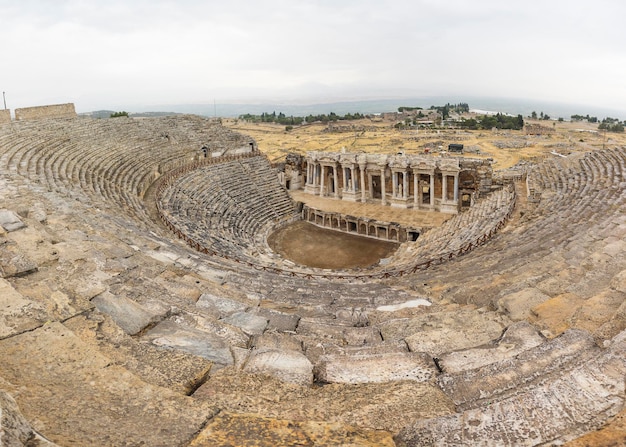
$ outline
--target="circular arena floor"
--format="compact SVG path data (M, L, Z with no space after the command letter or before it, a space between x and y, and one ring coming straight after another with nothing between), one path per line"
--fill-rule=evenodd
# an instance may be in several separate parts
M364 268L377 264L380 260L393 254L400 244L392 242L383 241L321 228L305 221L300 221L282 228L270 235L268 242L271 248L285 258L298 264L316 268L337 269Z

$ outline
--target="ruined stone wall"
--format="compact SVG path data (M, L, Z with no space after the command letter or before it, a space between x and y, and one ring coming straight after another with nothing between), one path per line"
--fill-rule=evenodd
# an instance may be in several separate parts
M9 123L11 120L10 110L8 109L2 109L4 110L0 110L0 124L7 123Z
M284 181L282 184L289 190L297 190L303 188L305 179L304 174L306 171L306 166L305 159L302 155L291 153L286 156L286 159L279 170L284 171Z
M460 164L462 170L471 172L475 180L475 184L470 188L477 191L482 195L491 192L491 188L493 183L493 174L492 159L481 160L473 159L461 159Z
M35 120L49 118L72 118L77 116L76 113L74 103L68 103L66 104L59 104L21 108L15 109L15 120Z

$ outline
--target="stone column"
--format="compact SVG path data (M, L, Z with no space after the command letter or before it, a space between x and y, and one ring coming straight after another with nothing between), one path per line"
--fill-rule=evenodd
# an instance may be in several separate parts
M325 196L325 184L326 170L324 165L321 165L320 186L320 195L321 197Z
M365 164L360 164L359 166L360 170L361 190L361 200L362 202L366 202L366 193L365 172Z
M448 201L447 200L447 174L443 173L442 174L442 202Z
M397 194L397 188L396 183L397 185L397 172L393 171L392 172L392 198L396 198Z
M386 205L387 204L386 199L386 183L385 174L386 166L383 166L381 170L381 189L382 205Z
M434 172L430 174L429 173L430 179L430 185L429 196L430 194L429 206L432 210L434 207L434 193L435 177Z
M459 173L457 172L454 177L454 202L456 203L458 202L459 184Z
M356 193L357 189L357 183L354 171L355 169L353 164L350 168L351 178L351 185L352 191Z
M338 180L337 165L336 163L333 167L333 171L334 191L334 196L335 198L339 198L339 189Z
M306 160L306 185L310 184L310 164L309 160Z
M421 199L420 176L419 174L414 172L413 174L414 178L414 207L418 209L421 204Z
M407 171L404 171L403 174L403 199L408 199L408 189L409 185Z

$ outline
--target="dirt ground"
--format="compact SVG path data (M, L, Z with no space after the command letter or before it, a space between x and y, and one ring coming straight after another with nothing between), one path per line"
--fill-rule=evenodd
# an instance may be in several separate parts
M286 258L298 264L327 269L339 269L364 268L375 264L382 258L390 256L397 248L399 244L339 232L334 230L323 229L304 221L300 221L281 229L271 235L267 240L272 249Z
M488 130L470 131L451 129L429 130L398 130L393 127L395 122L373 121L369 119L339 122L340 127L354 126L356 130L341 132L331 132L326 124L318 123L295 127L290 131L286 131L283 125L263 123L249 123L234 119L224 119L223 125L251 136L257 141L260 150L274 162L282 161L288 153L298 153L303 154L309 151L340 151L343 147L349 152L384 153L393 154L403 150L406 154L424 153L427 148L432 154L447 149L448 144L455 143L465 144L465 152L463 156L475 158L492 158L494 162L494 169L506 169L523 160L530 160L556 153L565 154L575 151L588 151L626 143L626 135L597 131L597 124L583 122L524 120L528 124L537 124L554 131L548 135L525 135L523 131L496 131Z

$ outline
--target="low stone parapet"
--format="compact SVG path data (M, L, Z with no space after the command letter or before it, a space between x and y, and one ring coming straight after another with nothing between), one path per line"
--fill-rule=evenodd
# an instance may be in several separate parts
M307 205L303 205L302 210L302 218L306 221L320 227L372 238L388 241L398 242L415 241L422 232L422 229L403 226L397 223L379 221L365 217L357 217L335 212L329 212L313 208Z
M15 120L34 120L50 118L76 118L76 113L75 108L73 103L69 103L65 104L59 104L21 108L15 109Z
M6 123L10 123L11 121L11 117L10 110L8 109L2 109L4 110L0 110L0 124Z

